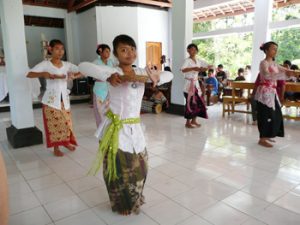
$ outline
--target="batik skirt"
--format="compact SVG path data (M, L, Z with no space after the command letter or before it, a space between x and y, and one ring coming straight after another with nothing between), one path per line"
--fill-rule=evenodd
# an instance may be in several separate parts
M208 118L207 114L207 110L203 98L198 95L198 91L196 88L194 94L196 99L195 104L193 100L194 96L191 97L190 102L190 107L191 111L189 111L187 106L188 102L188 93L185 93L184 91L184 96L186 100L185 109L184 118L188 119L192 119L196 117Z
M260 138L273 138L277 136L282 137L284 137L284 128L282 112L279 104L277 100L275 98L275 111L274 109L269 107L262 103L257 101L257 116L258 128L260 136Z
M43 110L43 119L45 130L46 140L47 146L48 148L52 147L65 146L72 144L73 145L77 145L77 143L73 130L72 123L71 114L70 110L66 110L64 107L63 102L62 105L61 110L56 109L51 107L47 105L43 105L42 112Z
M119 149L116 157L117 171L117 179L109 182L106 174L107 170L107 157L104 158L103 163L103 174L110 200L112 211L120 213L134 213L138 214L140 207L144 202L143 191L148 169L148 156L146 150L138 154L133 153L125 152Z

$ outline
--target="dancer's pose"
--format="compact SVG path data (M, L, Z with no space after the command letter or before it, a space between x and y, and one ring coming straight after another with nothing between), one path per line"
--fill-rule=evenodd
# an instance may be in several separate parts
M157 74L149 69L133 68L132 65L135 61L137 56L135 41L130 37L126 35L118 35L113 42L114 54L119 62L118 67L112 68L105 66L96 65L89 63L80 63L79 68L80 72L84 75L109 82L109 109L106 113L97 131L97 135L100 140L99 151L90 173L95 174L99 169L103 161L103 173L111 204L112 210L123 215L128 215L132 213L138 213L140 206L144 203L143 190L148 169L146 145L145 140L140 122L140 116L141 104L145 87L144 83L139 82L136 75L141 75L148 76L155 86L157 83L161 84L172 81L173 76L171 72L164 72ZM130 79L124 82L124 74Z

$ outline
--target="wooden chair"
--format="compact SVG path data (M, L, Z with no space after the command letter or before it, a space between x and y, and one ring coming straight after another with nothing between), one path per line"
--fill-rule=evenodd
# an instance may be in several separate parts
M247 82L241 81L231 82L232 91L232 95L230 96L223 96L223 116L224 118L226 111L230 116L230 113L238 112L241 113L251 113L250 109L251 99L251 95L254 87L254 83ZM247 110L236 110L235 105L238 103L245 103L247 108Z
M287 82L285 86L285 92L296 92L300 93L300 83L291 83ZM300 107L300 102L298 101L294 101L286 99L285 99L282 105L288 107ZM294 115L296 116L287 115L283 115L283 117L287 119L300 120L300 116Z

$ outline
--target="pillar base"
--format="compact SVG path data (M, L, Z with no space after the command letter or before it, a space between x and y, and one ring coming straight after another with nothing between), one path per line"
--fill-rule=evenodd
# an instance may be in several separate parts
M41 131L36 127L18 129L12 125L11 126L11 127L6 128L7 138L9 142L12 146L14 148L18 148L30 146L40 144L44 143L43 142L43 135Z
M183 116L184 116L184 107L183 105L175 104L170 104L170 105L166 110L167 113L172 114Z

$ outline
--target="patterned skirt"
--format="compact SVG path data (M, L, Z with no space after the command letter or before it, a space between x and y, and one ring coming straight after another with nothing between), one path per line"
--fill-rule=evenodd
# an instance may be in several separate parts
M48 148L52 147L65 146L70 144L75 145L77 145L76 139L73 130L72 123L71 114L70 110L65 110L63 103L62 104L62 109L60 110L51 107L47 105L43 105L42 109L43 113L43 119L45 130L46 139L47 145Z
M105 175L107 170L107 158L104 158L103 165L103 174L109 196L112 209L113 212L123 213L125 212L138 214L140 207L144 202L143 191L148 169L148 155L146 150L138 154L125 152L119 149L116 157L117 171L118 178L114 181L108 182L107 176Z
M196 103L193 103L193 96L190 100L190 106L191 112L189 111L187 107L188 101L188 94L184 92L184 96L186 100L184 118L188 119L192 119L196 117L201 117L206 119L208 118L207 114L207 110L203 98L198 95L198 91L196 88L194 94L196 99Z

